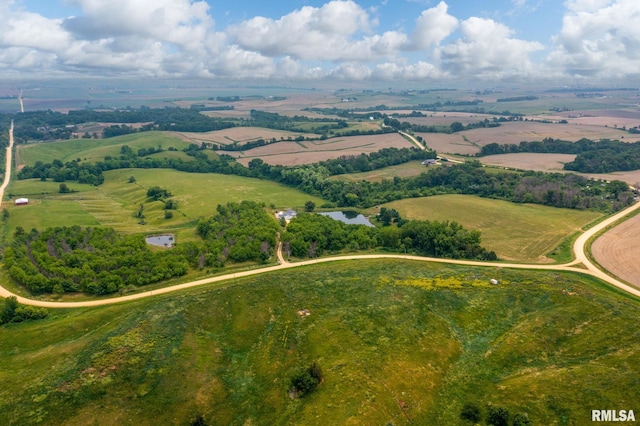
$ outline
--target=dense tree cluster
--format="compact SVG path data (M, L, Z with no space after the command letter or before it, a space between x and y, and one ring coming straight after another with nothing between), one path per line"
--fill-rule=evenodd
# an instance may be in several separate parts
M495 101L500 102L508 102L529 101L536 100L539 98L538 97L531 95L527 96L519 96L503 98L499 98Z
M358 250L378 247L377 232L376 228L359 225L348 225L329 217L317 214L301 214L291 220L282 236L283 249L287 254L297 257L317 257L327 252L337 252L344 249Z
M178 253L170 251L152 252L141 235L122 235L109 228L83 228L75 226L50 228L42 232L33 229L28 235L21 228L17 228L12 246L5 250L4 264L12 278L34 293L58 293L83 291L88 293L101 295L114 293L129 285L140 286L183 275L188 271L188 265L186 259Z
M610 173L616 171L640 170L640 142L630 143L606 139L595 141L584 138L574 142L550 138L546 138L541 141L521 142L517 145L513 144L502 144L492 143L482 147L479 156L526 152L576 154L576 158L572 161L565 164L563 168L567 170L576 171L584 173Z
M0 312L0 324L20 322L29 320L42 319L48 317L48 312L46 308L26 305L23 305L18 302L16 296L9 296L5 301L3 308Z
M356 250L369 249L378 247L393 251L401 251L428 256L492 260L496 260L496 254L488 251L480 246L480 231L467 230L455 222L423 221L415 220L409 221L403 220L392 210L384 210L379 217L384 224L387 211L399 226L386 226L379 228L343 223L326 216L311 214L302 214L291 220L282 237L283 249L287 254L297 257L316 257L328 252L337 252L345 249Z
M201 220L197 226L197 232L205 241L205 249L201 256L202 266L212 266L221 267L229 260L234 262L257 261L266 261L274 254L276 246L276 236L279 229L278 223L275 218L266 212L263 205L248 201L243 201L239 203L229 203L225 205L218 205L216 214L210 218Z

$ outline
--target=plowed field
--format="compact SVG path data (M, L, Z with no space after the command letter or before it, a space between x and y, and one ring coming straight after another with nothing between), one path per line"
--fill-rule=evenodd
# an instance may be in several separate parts
M640 214L623 223L610 230L596 240L592 245L591 250L594 257L598 263L618 277L625 280L636 287L640 287Z

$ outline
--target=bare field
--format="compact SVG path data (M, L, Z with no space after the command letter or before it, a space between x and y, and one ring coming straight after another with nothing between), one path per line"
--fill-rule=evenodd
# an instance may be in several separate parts
M465 139L464 132L454 133L456 134L434 133L421 133L415 132L416 136L421 136L427 147L434 150L440 154L451 154L474 155L480 152L480 147L469 140Z
M505 122L500 127L490 128L481 128L450 134L426 133L417 133L426 140L429 147L443 153L461 154L472 155L480 151L481 147L491 143L506 144L518 144L523 141L540 141L546 138L551 138L572 141L576 141L582 138L597 140L605 138L622 140L628 142L635 142L640 141L640 135L634 135L620 129L589 124L566 124L531 122Z
M640 287L640 262L637 261L640 257L640 215L637 215L632 218L613 228L595 240L591 247L591 251L596 261L606 269L618 277L637 287Z
M486 119L491 120L497 115L473 113L459 112L437 112L421 111L428 117L411 117L399 119L402 121L406 121L413 124L429 126L432 125L449 125L454 122L459 122L466 125L466 124L473 123L485 120ZM405 113L408 111L404 110L405 111L397 111L400 113Z
M534 153L516 153L512 154L502 154L483 157L478 158L481 163L489 165L520 169L550 172L565 172L562 169L564 164L570 162L575 158L575 154L556 154Z
M383 148L395 147L400 148L407 148L413 146L411 143L398 134L394 133L387 134L331 138L323 141L285 142L280 142L256 148L242 152L224 152L237 158L238 162L247 165L252 158L262 158L267 164L291 166L312 163L349 155L358 155L362 153L376 152Z
M201 142L214 143L224 145L230 144L236 142L246 142L259 139L269 140L274 138L278 140L291 138L294 139L299 136L310 137L320 137L316 134L306 133L298 133L255 127L236 127L227 129L203 133L189 132L173 132L174 135L186 141L203 143Z
M549 172L572 173L590 178L606 180L620 180L630 185L634 185L640 182L640 170L617 172L607 174L585 173L580 173L564 170L562 168L564 163L572 161L575 155L569 154L520 153L504 154L476 158L483 164L514 169L518 169Z

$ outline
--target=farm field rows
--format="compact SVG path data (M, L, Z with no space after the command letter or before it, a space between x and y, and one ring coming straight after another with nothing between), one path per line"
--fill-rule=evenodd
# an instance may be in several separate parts
M259 139L270 140L275 138L276 140L287 139L294 139L300 136L316 138L320 136L312 133L301 133L277 130L255 127L234 127L232 128L203 133L187 132L176 132L171 134L184 140L200 143L213 143L223 145L227 145L236 142L243 143Z
M638 260L638 254L640 251L640 215L636 215L606 232L595 240L591 247L591 252L595 260L603 267L611 273L637 287L640 287L640 263Z
M635 301L606 290L587 278L562 273L480 269L390 260L315 266L226 283L219 286L106 307L62 310L44 321L6 325L0 336L0 368L3 385L0 389L0 423L41 423L53 425L83 424L108 420L116 424L187 424L200 414L211 425L242 424L465 424L459 417L463 405L470 402L486 414L489 405L505 407L512 415L525 412L534 424L553 424L560 416L569 424L586 424L592 407L607 401L632 407L639 389L639 365L632 360L640 348L637 340L639 308ZM289 398L290 376L315 361L323 370L324 379L317 391L301 399ZM491 286L488 279L498 276L502 284ZM309 317L298 317L297 310L309 309Z
M602 216L600 213L556 208L530 204L516 204L508 202L464 195L441 195L429 197L395 201L382 206L396 209L402 217L409 219L448 221L456 221L466 228L481 230L482 244L486 249L495 251L499 258L506 260L535 263L552 261L546 257L551 252L566 238L588 224Z
M254 158L260 158L269 164L291 166L308 164L349 155L357 155L364 153L376 152L384 148L394 147L399 148L408 148L413 146L411 143L397 133L388 133L388 134L330 138L322 141L280 142L240 152L224 152L237 158L238 162L246 165Z
M518 144L523 141L539 141L548 138L576 141L582 138L597 140L605 138L634 142L640 140L640 135L634 135L619 129L587 124L560 124L517 121L501 123L501 127L489 128L479 128L451 134L429 133L416 133L424 138L428 146L440 153L447 153L472 155L480 151L481 147L491 143L506 144Z
M572 173L590 178L608 181L613 180L620 180L632 185L640 182L640 170L622 171L605 174L591 173L581 173L570 171L566 171L562 169L564 163L572 161L576 155L568 154L515 153L513 154L502 154L479 157L478 161L487 165L516 169L549 172Z

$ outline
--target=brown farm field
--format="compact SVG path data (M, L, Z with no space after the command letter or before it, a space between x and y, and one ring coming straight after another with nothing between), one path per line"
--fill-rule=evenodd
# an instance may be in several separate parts
M268 129L257 127L234 127L232 128L203 133L189 132L173 132L174 135L188 142L201 143L213 143L225 145L237 142L243 143L259 139L270 140L274 138L278 140L285 139L294 139L299 136L315 138L320 135L309 133L301 133Z
M325 140L295 142L289 141L276 143L240 152L223 152L237 158L238 162L247 165L253 158L260 158L268 164L291 166L313 163L330 159L338 158L342 156L357 155L364 153L376 152L384 148L394 147L399 148L408 148L413 146L411 143L397 133L389 133L387 134L330 138Z
M481 128L450 134L428 133L416 133L425 139L429 147L441 153L474 155L479 152L481 147L491 143L506 144L518 144L523 141L539 141L548 138L576 141L582 138L597 140L605 138L622 140L629 142L636 142L640 140L640 135L634 135L620 129L589 124L570 124L547 123L525 121L523 122L505 122L500 127L490 128Z
M608 181L613 180L620 180L634 186L640 182L640 170L614 172L607 174L585 173L581 173L566 171L562 169L564 163L572 161L575 155L569 154L520 153L503 154L481 157L477 158L481 163L487 165L515 169L529 170L547 172L572 173L594 179L600 179Z
M596 261L607 270L636 287L640 288L640 250L640 215L637 215L608 231L594 241L591 247L592 254Z
M481 163L488 165L518 169L551 172L563 172L562 168L565 163L571 162L575 158L574 154L533 153L515 153L513 154L501 154L482 157L478 158Z

